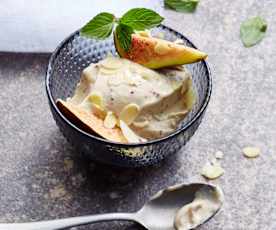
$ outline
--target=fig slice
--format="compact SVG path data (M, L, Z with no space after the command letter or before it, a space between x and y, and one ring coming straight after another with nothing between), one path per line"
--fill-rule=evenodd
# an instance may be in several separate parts
M93 112L90 113L78 106L69 102L64 101L60 99L56 102L59 109L65 117L78 127L87 132L92 134L96 134L95 133L108 140L121 143L126 143L128 142L126 138L124 136L120 128L116 127L115 127L111 129L104 126L104 121L100 118L93 114Z

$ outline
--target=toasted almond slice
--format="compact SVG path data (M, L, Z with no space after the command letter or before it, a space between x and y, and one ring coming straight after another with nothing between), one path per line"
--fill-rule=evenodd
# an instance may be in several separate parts
M88 101L96 105L97 105L102 108L103 106L103 100L102 96L100 92L95 91L91 93L88 97Z
M140 111L140 107L136 104L135 103L131 103L127 105L126 105L121 112L119 116L120 120L122 120L128 125L130 125L135 119L138 115Z
M99 69L99 73L105 75L114 75L119 72L118 71L117 69L109 69L102 67Z
M116 70L122 67L122 62L119 58L113 57L107 57L107 58L100 62L100 63L104 68L114 70L114 69Z
M170 51L170 47L165 42L159 41L155 44L154 49L155 53L162 55L168 53Z
M148 120L144 120L144 121L137 122L133 122L133 126L135 126L137 128L143 128L149 125L149 121Z
M213 160L212 162L207 162L204 166L201 172L201 175L207 178L208 179L215 179L223 175L224 174L224 170L221 166L217 161Z
M110 111L108 111L106 116L104 120L104 126L107 128L112 129L116 126L117 122L117 119L114 113Z
M137 143L144 142L147 140L145 139L141 137L140 137L133 132L124 121L120 120L119 122L121 130L125 138L127 139L128 143Z
M261 151L260 148L254 147L245 147L244 149L243 147L243 152L244 156L248 157L249 158L255 158L259 156Z
M102 108L99 106L95 104L91 103L91 106L90 104L93 114L94 114L100 118L103 119L106 117L106 111Z
M104 123L103 120L98 117L91 112L92 113L89 113L85 110L80 107L73 104L59 99L58 101L57 99L57 105L60 110L69 120L80 128L89 133L95 134L95 133L101 136L106 139L116 142L125 143L127 143L127 139L124 136L120 128L116 127L112 129L107 129L109 128L104 127Z

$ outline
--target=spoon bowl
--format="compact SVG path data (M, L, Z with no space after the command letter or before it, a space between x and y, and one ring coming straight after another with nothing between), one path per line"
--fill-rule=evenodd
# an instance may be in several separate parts
M220 198L222 202L222 192L218 187L208 184L194 183L196 184L184 184L176 185L160 191L156 194L145 204L141 210L137 212L137 219L142 225L148 229L153 230L174 230L174 219L177 212L180 208L190 203L195 199L195 195L198 190L202 189L208 189L214 191L218 191L221 196ZM221 206L214 214L207 219L209 219L218 212Z

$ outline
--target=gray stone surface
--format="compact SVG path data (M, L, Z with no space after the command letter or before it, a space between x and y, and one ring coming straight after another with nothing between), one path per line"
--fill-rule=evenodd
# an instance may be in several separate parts
M209 53L209 62L213 71L214 87L212 98L205 118L198 131L189 143L178 153L160 164L153 167L140 169L119 169L88 162L69 146L58 130L50 114L44 88L44 74L49 56L38 55L8 54L0 54L0 208L0 222L14 222L40 220L89 214L122 211L133 211L138 209L148 197L163 187L180 182L195 181L204 181L199 173L206 160L211 158L218 149L226 153L222 163L226 173L214 182L223 188L226 199L222 212L199 229L249 230L265 229L264 230L276 229L276 152L276 72L275 67L276 59L275 26L276 2L272 0L261 1L253 0L237 0L233 1L217 0L202 0L196 14L182 14L166 11L166 24L184 33L202 49ZM269 23L268 34L261 44L249 49L244 48L239 39L239 25L246 17L262 14ZM141 229L136 225L116 222L83 227L78 229ZM251 160L244 158L241 152L241 148L248 145L259 146L263 152L259 158Z

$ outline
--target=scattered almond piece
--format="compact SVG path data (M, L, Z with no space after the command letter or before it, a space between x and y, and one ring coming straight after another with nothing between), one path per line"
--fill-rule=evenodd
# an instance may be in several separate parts
M219 163L215 159L211 161L213 162L207 162L202 169L201 174L203 176L207 178L208 179L215 179L223 175L224 174L224 170Z
M242 148L244 149L242 150L245 157L250 158L255 158L259 156L261 151L260 152L260 148L254 147L244 147L246 148Z
M110 128L111 129L115 127L117 123L117 119L114 113L109 111L108 111L106 116L104 120L104 125L106 128Z
M215 158L220 159L222 159L224 155L225 154L221 151L217 151L215 154Z

